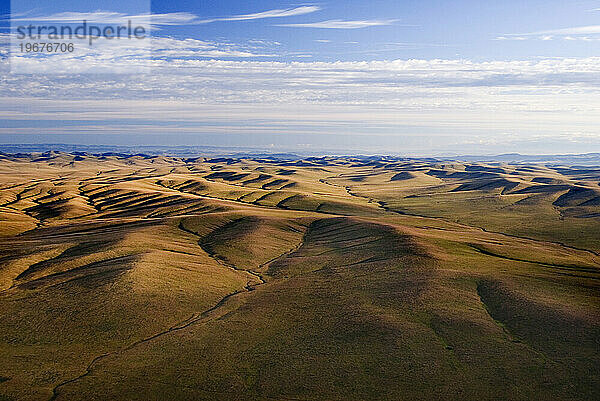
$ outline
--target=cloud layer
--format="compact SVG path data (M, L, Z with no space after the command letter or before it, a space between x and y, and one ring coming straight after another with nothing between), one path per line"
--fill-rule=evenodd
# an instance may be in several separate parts
M333 143L370 147L374 151L416 151L423 149L458 152L462 149L488 149L492 152L525 151L518 147L526 143L530 153L550 143L565 149L600 150L600 133L597 120L600 113L600 57L478 62L460 59L398 60L350 62L307 62L243 61L249 57L271 57L280 51L277 44L250 40L245 44L240 44L159 37L153 40L151 53L133 49L124 41L108 52L60 54L49 57L12 57L12 67L19 72L45 71L49 74L9 74L5 58L0 64L0 120L4 121L0 134L9 136L46 134L109 135L254 135L258 138L292 136L296 145L318 144L317 136L339 136ZM135 64L149 68L150 74L129 74ZM124 74L83 74L91 70ZM8 42L8 35L0 35L0 45Z

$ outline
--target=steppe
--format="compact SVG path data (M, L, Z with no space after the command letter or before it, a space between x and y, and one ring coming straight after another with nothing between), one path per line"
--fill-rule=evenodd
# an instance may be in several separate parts
M300 160L263 157L190 158L136 155L49 152L0 156L0 400L600 400L600 167L536 164L484 163L386 157L308 157Z

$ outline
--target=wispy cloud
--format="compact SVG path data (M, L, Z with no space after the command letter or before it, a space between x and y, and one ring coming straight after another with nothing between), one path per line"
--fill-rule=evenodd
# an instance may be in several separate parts
M546 35L550 34L559 35L575 35L596 34L600 34L600 25L594 25L590 26L573 27L557 29L535 32L527 34L528 35Z
M504 36L499 36L494 39L494 40L505 41L503 40L522 41L526 40L531 39L525 36L507 35L502 35Z
M212 42L214 41L204 41L193 39L187 39L183 40L167 37L152 37L152 56L156 58L183 59L213 58L218 59L228 58L275 57L279 55L264 50L268 47L276 46L275 44L267 43L258 43L255 41L248 41L251 46L239 44Z
M229 16L207 19L203 19L196 15L188 12L160 13L128 14L110 11L78 12L65 12L48 15L21 15L17 16L13 15L12 21L48 22L55 22L74 23L85 21L92 23L125 23L128 21L142 21L156 25L178 25L201 24L223 21L241 21L296 16L319 11L321 8L317 6L299 6L299 7L283 9L276 9L255 13Z
M197 16L191 13L186 12L182 12L155 14L148 13L140 14L128 14L101 10L92 12L65 12L46 15L40 15L36 16L28 15L24 15L17 18L12 17L12 21L74 23L85 21L92 23L102 23L106 24L119 23L125 23L128 21L141 21L158 25L179 25L188 24L198 20Z
M93 47L78 43L73 52L59 52L36 55L13 52L10 56L10 65L12 71L17 73L62 74L66 72L74 74L106 73L127 74L138 72L148 72L151 67L163 68L178 60L182 69L188 68L190 61L213 59L223 60L257 58L272 58L281 56L277 42L259 42L250 40L238 43L219 41L199 40L190 38L182 40L169 37L154 36L147 41L133 41L125 39L114 39L96 42ZM2 62L9 54L9 47L13 34L0 34L0 80L2 68L10 66Z
M385 20L331 20L316 22L306 23L279 24L275 26L288 27L311 28L334 29L356 29L379 26L391 25L398 20L393 19L389 19Z
M295 16L312 13L320 10L321 8L317 6L302 6L298 7L285 9L277 9L254 13L209 19L199 21L199 23L208 23L222 21L240 21L261 19L270 18L275 18Z
M538 31L525 33L511 34L507 34L497 37L496 40L522 40L535 39L547 41L556 39L579 40L593 40L593 38L585 37L583 35L600 35L600 25L591 25L589 26L584 26L555 29Z
M196 15L186 12L177 12L175 13L153 14L150 15L150 22L154 25L179 25L192 24L196 22L198 17Z

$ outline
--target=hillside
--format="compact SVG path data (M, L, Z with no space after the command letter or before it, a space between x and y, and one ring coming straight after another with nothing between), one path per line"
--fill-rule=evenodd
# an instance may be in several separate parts
M216 158L46 152L0 156L0 400L281 400L452 399L459 400L530 399L591 400L600 397L600 167L518 163L411 160L390 157Z

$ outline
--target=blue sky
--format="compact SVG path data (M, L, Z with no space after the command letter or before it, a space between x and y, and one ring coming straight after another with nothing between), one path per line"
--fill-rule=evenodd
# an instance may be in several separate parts
M210 24L163 28L165 34L211 40L227 39L241 42L250 37L280 42L285 51L312 55L319 60L353 60L403 58L466 58L474 60L505 60L519 58L568 56L581 57L597 55L598 47L582 41L538 40L495 40L502 36L600 24L600 12L591 10L600 7L599 1L559 1L555 0L501 1L460 0L456 1L400 0L345 0L310 4L320 9L312 13L284 18L259 19L248 21L223 21ZM202 2L174 1L152 4L153 13L164 13L185 10L204 18L210 18L253 13L266 10L297 7L299 3L266 1L243 2L235 1L212 1ZM358 29L292 28L276 26L284 24L305 24L332 20L389 22L380 26Z
M13 0L13 24L44 20L77 22L79 18L107 23L112 19L138 19L152 13L152 61L128 46L98 47L95 52L41 58L11 53L12 73L0 64L0 142L108 142L179 141L196 144L242 143L275 148L329 149L334 145L357 151L392 152L412 154L525 152L530 153L600 151L600 134L597 125L600 109L600 0L560 1L445 1L353 0L306 3L258 0L251 2L229 1L80 1L76 3L60 0L41 6L34 0ZM141 75L132 73L134 64L152 66L152 73ZM8 1L1 0L0 14L9 14ZM4 29L3 44L9 43L8 29Z
M77 2L61 0L42 5L32 0L13 0L13 13L31 11L33 15L46 15L70 11L89 12L101 10L136 14L151 8L153 14L187 13L197 17L195 21L180 25L162 25L156 35L214 41L227 41L243 43L249 40L263 40L278 43L280 59L292 60L294 54L310 55L317 60L361 60L407 58L466 58L474 60L503 60L537 57L583 57L597 55L598 46L582 40L564 40L565 37L582 38L587 34L574 35L550 33L535 35L535 33L582 27L597 27L600 23L600 0L560 1L556 0L496 1L459 0L455 1L411 0L352 0L304 3L263 0L248 2L226 0L201 2L181 0L167 1L94 1L86 0ZM326 21L373 22L373 26L352 29L308 27L299 27L303 24L313 24ZM308 11L285 17L259 17L237 20L226 20L231 17L261 13L277 10L304 9ZM0 12L9 10L9 1L1 0ZM211 23L195 23L211 19L216 19ZM553 39L541 40L545 36Z

